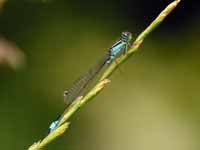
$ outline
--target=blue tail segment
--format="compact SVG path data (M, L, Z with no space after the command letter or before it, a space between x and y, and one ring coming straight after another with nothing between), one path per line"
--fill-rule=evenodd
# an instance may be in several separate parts
M61 115L59 115L56 120L51 123L48 129L48 133L52 132L57 126L61 118Z

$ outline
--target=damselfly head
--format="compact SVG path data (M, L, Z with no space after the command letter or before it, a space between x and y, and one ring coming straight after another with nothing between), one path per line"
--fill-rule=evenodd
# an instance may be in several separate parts
M124 42L130 42L132 39L132 33L128 32L122 32L121 36L121 40Z

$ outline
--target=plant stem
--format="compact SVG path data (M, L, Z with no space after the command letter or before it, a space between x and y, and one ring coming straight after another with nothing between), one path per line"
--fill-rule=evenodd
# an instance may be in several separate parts
M83 98L82 96L77 98L64 112L60 122L59 123L58 127L54 130L42 140L39 141L30 146L28 150L39 150L41 149L50 143L55 139L63 134L68 129L69 125L68 119L79 109L83 106L90 100L94 97L101 91L103 90L110 81L110 80L107 79L114 71L117 67L127 60L134 52L138 50L139 47L147 36L157 27L158 27L163 20L174 10L180 1L181 0L175 0L165 8L151 24L138 36L126 54L121 56L117 60L118 63L112 63L104 72L100 80L94 88L92 88Z

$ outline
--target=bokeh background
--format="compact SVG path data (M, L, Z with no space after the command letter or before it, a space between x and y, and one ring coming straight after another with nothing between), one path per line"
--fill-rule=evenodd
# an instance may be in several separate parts
M34 142L46 136L49 124L62 112L65 107L63 100L63 91L78 77L100 58L119 36L122 31L132 31L134 39L172 0L154 0L150 1L142 0L67 0L1 0L0 25L0 114L1 121L0 126L0 147L4 150L13 150L26 149ZM196 150L200 148L200 79L200 49L199 40L200 12L198 0L189 1L183 0L174 12L165 20L163 24L150 35L145 41L138 52L124 64L111 77L112 83L101 93L71 118L71 125L66 134L45 148L51 150L119 150L123 149L130 150Z

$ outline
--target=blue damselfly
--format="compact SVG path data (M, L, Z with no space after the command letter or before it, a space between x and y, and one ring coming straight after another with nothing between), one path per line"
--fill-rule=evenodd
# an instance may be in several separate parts
M132 34L129 32L122 32L120 40L118 41L108 50L106 55L94 66L85 74L83 75L74 82L70 88L64 92L64 100L67 106L71 104L76 98L80 96L84 96L84 93L87 87L96 76L102 69L103 67L112 63L113 61L114 60L122 54L124 53L125 54L130 46L130 42L132 39ZM57 126L62 115L56 120L57 121L52 122L49 128L49 132L53 131Z

